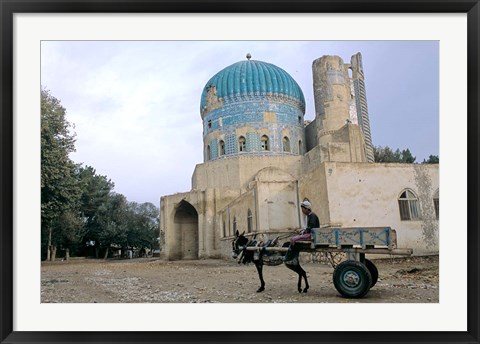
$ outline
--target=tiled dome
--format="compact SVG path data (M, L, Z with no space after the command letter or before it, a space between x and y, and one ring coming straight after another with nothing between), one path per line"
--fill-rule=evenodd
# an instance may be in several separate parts
M200 108L201 113L206 105L207 90L214 85L216 88L216 94L219 98L224 100L249 97L264 96L283 97L298 103L301 108L305 109L305 102L303 94L299 86L293 78L284 70L270 63L248 59L248 60L238 62L225 68L212 77L206 84L202 93Z

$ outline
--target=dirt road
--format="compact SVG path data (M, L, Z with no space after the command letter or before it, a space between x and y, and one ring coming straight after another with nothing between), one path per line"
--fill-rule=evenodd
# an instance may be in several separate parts
M273 267L264 266L264 276L266 283L266 290L261 293L256 293L259 283L254 265L239 265L233 260L211 260L177 261L173 262L156 259L106 260L96 260L90 259L50 262L43 262L41 270L41 303L215 303L342 303L351 302L374 303L437 303L439 299L438 256L431 257L373 260L379 271L379 281L363 299L347 299L340 297L332 282L332 267L318 263L308 263L302 265L307 272L310 285L309 293L298 293L296 286L297 282L297 275L282 265Z

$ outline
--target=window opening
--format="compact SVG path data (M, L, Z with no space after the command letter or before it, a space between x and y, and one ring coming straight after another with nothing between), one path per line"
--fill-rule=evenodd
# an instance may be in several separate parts
M246 150L246 141L245 137L241 136L239 139L239 151L241 152L245 152Z
M283 151L286 152L290 152L290 142L288 138L288 137L285 136L283 139Z
M262 150L268 151L269 149L269 140L267 136L265 135L264 134L261 138L261 146Z
M223 140L220 140L219 143L219 155L221 156L225 154L225 144Z
M399 205L400 217L402 221L415 220L419 220L418 204L418 200L414 193L410 190L404 190L398 200Z
M433 198L434 205L436 218L438 221L439 217L439 190L437 190Z

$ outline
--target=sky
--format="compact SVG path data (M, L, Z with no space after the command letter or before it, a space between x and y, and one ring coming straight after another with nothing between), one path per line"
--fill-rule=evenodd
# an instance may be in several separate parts
M200 100L203 88L210 78L225 67L245 59L248 52L252 55L252 59L272 63L288 72L299 84L305 96L306 106L305 120L313 120L315 115L313 96L312 61L324 55L338 55L348 64L351 56L358 52L362 54L372 141L375 146L389 146L392 150L409 148L418 163L432 155L439 155L439 41L41 41L41 86L59 100L67 113L67 121L73 124L76 137L76 151L70 155L74 162L94 167L98 174L106 176L115 183L114 191L125 195L129 201L141 203L150 202L159 207L161 196L190 191L192 174L197 164L203 163L203 139Z

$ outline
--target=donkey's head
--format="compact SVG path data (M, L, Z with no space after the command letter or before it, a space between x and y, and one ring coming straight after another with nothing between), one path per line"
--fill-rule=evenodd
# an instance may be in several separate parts
M245 231L241 234L240 235L238 229L235 234L235 236L232 242L232 256L235 260L241 252L242 252L243 247L249 242L249 239L244 236Z

